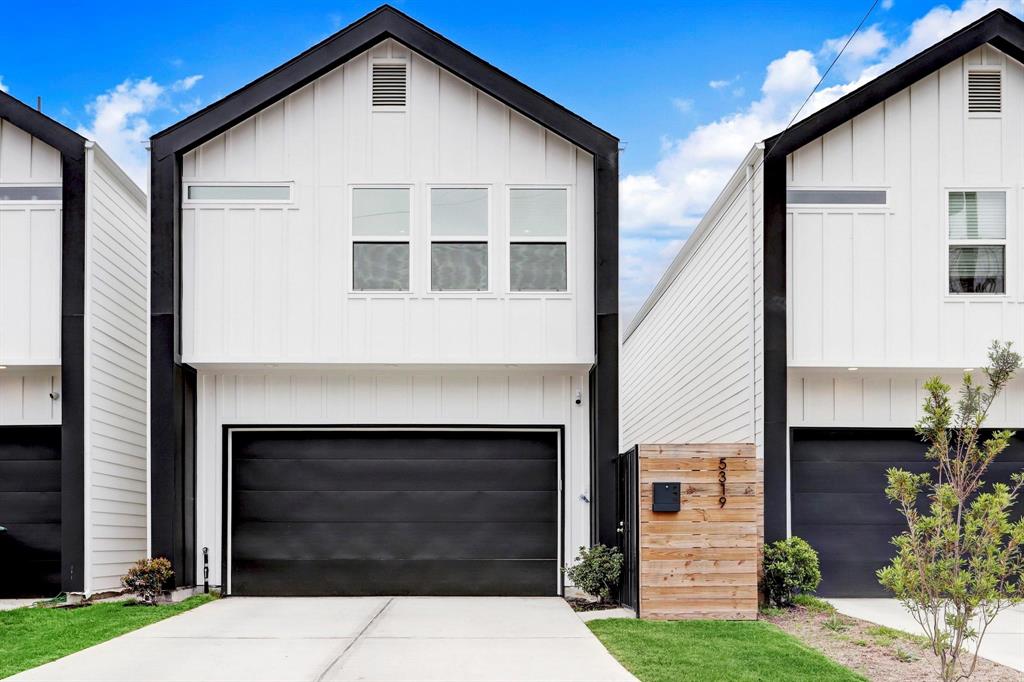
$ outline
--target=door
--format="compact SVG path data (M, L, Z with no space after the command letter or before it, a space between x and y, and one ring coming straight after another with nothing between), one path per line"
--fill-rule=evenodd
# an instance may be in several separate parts
M925 445L910 429L793 429L790 453L792 534L807 540L818 552L821 564L822 580L818 593L824 596L843 597L891 597L879 584L875 572L886 565L894 554L890 539L906 529L905 522L895 505L889 502L884 493L887 468L896 467L918 473L933 471L933 463L924 459ZM986 481L1008 483L1012 472L1024 470L1024 441L1016 437L990 469ZM1016 519L1024 509L1024 505L1018 504Z
M0 597L51 597L60 593L61 549L61 471L60 454L61 438L59 426L0 426L0 527L4 528L0 533Z
M561 499L559 491L560 431L406 430L267 430L229 429L230 503L229 592L240 595L549 595L558 594Z

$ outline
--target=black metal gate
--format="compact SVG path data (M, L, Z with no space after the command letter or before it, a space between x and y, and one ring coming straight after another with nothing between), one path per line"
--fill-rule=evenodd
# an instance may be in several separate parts
M639 549L638 496L639 492L637 447L619 455L617 459L618 484L617 497L617 524L618 546L624 557L619 594L620 603L635 610L638 610L639 594Z

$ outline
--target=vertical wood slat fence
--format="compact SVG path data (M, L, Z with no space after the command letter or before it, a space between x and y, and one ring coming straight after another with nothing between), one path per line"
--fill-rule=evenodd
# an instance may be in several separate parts
M756 447L751 444L697 444L693 445L638 445L639 487L639 617L650 619L756 619L758 611L758 578L760 566L760 549L763 539L763 461L756 458ZM679 512L652 512L652 486L653 482L677 482L681 484Z

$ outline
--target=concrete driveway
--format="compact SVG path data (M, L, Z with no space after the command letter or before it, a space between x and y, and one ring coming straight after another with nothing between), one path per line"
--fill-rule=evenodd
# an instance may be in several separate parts
M133 682L210 681L314 681L371 680L378 682L423 680L454 681L494 681L517 680L571 681L635 680L617 663L561 598L231 598L220 600L16 676L10 680Z
M982 641L979 651L980 656L1015 669L1024 672L1024 604L1002 611L991 624ZM853 617L915 634L924 634L923 630L906 609L896 599L874 598L831 598L827 600L836 607L839 612Z

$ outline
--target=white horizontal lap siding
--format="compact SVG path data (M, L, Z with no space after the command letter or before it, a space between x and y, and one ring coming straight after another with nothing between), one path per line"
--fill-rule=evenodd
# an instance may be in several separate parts
M791 427L874 428L912 428L922 416L922 405L926 397L924 385L931 376L939 376L956 391L961 383L961 373L945 369L843 371L790 369L789 374L788 422ZM1024 424L1024 377L1011 382L991 408L985 427L1021 429ZM984 385L982 371L974 371L974 378Z
M286 204L183 205L183 360L192 363L262 362L451 363L479 362L588 363L593 360L593 157L523 117L425 59L410 56L408 105L399 113L371 110L368 62L371 57L407 58L408 50L388 40L189 153L183 159L183 181L292 182L293 202ZM350 187L374 182L412 187L411 252L412 294L351 293ZM551 185L569 188L569 292L549 294L508 293L507 187L511 185ZM490 187L490 293L429 293L429 188L433 183Z
M145 197L98 147L87 151L87 214L85 355L86 485L86 591L91 592L119 587L119 580L132 562L147 555L147 455L149 239Z
M60 360L61 202L16 202L0 201L0 365L58 365ZM59 185L61 181L60 152L4 120L0 121L0 185Z
M760 247L761 213L753 211L761 192L760 153L752 153L691 238L697 240L685 263L637 327L625 341L622 353L621 408L623 448L639 443L754 442L761 416L756 407L761 346L754 336L760 325L759 274L752 261ZM757 172L747 181L748 170Z
M788 185L797 188L885 189L889 195L887 207L789 207L789 361L795 366L960 367L981 365L992 338L1024 342L1024 247L1020 211L1024 173L1020 164L1024 118L1024 67L988 45L946 66L790 155ZM947 296L946 253L946 199L948 190L988 188L1007 191L1007 296ZM966 110L966 73L978 64L1003 68L1003 114L972 117Z
M52 367L13 367L0 371L0 426L41 425L61 425L61 402L51 398L51 393L60 394L60 368Z
M590 508L582 497L590 497L588 377L586 373L475 372L463 369L446 372L319 372L315 371L260 373L199 371L197 393L197 546L209 548L210 582L215 585L221 582L223 451L223 425L408 425L563 426L565 430L564 471L563 475L565 534L564 557L572 559L579 547L590 543ZM197 574L202 575L202 552L198 552ZM578 406L574 401L578 390L582 402Z

